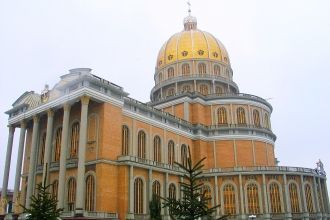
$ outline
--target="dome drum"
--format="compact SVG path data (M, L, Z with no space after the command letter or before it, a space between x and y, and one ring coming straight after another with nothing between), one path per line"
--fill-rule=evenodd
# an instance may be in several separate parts
M151 92L151 98L152 102L158 101L167 97L184 93L188 89L177 89L183 84L189 84L190 92L199 92L205 95L220 93L239 93L238 87L233 81L233 72L231 68L228 54L225 48L221 42L208 32L202 31L197 28L197 19L190 15L184 19L184 30L171 36L164 44L160 50L157 59L154 77L155 85ZM199 84L205 83L199 89Z

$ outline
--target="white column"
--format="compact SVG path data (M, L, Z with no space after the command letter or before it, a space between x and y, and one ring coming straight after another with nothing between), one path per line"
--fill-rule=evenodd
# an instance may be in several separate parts
M219 204L219 191L218 180L217 176L214 176L215 185L214 192L215 204L213 205L218 206ZM216 216L220 216L219 215L220 208L217 208L216 212Z
M64 201L65 193L64 195L65 189L65 185L66 165L67 152L68 146L67 148L68 142L69 129L69 125L70 111L71 107L69 104L65 104L63 108L64 112L62 126L61 143L60 162L59 175L58 194L58 208L62 209L63 207L64 209Z
M314 175L313 180L313 184L314 204L313 202L314 206L314 212L315 210L318 214L320 211L320 206L318 198L317 185L316 181L316 177Z
M37 150L38 137L39 129L39 118L38 116L34 116L33 119L33 127L32 140L30 152L29 170L28 177L28 181L26 199L26 208L30 208L30 201L31 203L30 197L32 196L34 187L35 167L36 158Z
M149 169L148 172L148 176L147 191L147 198L148 198L146 202L146 209L148 214L150 214L149 209L149 205L148 205L149 203L152 199L153 194L152 189L152 169Z
M307 210L306 199L304 186L304 182L303 175L300 175L301 189L302 206L302 211L304 214L304 216L308 217L308 212Z
M242 176L243 175L239 174L239 182L240 198L240 208L241 208L240 212L242 216L243 219L245 217L243 217L245 214L244 199L244 195L242 181Z
M26 123L22 121L20 127L20 134L18 151L16 167L15 181L14 186L14 193L13 197L15 204L15 205L13 206L18 207L20 199L19 198L19 191L21 179L21 174L23 157L25 141L26 129ZM16 213L20 210L15 210L15 214Z
M326 213L324 212L326 211L323 199L323 194L321 184L320 178L316 179L318 180L318 186L320 194L320 199L321 197L320 202L322 204L319 204L322 209L321 210L322 213Z
M129 212L130 214L134 214L134 172L132 164L130 167L129 174L129 182L130 180L129 185ZM134 215L133 218L134 220Z
M84 208L84 193L85 165L85 160L87 136L87 124L88 110L88 106L90 98L87 96L83 96L81 99L81 110L80 131L79 140L78 161L77 181L76 202L76 215L81 215Z
M167 172L165 174L164 190L164 198L168 198L169 196L168 192L168 188L169 176ZM168 208L167 206L165 209L164 207L164 212L165 216L168 216L169 213Z
M48 110L47 113L47 128L46 132L45 149L44 155L43 174L43 180L42 178L43 184L48 185L49 183L49 169L51 157L51 146L53 129L53 125L54 113L52 110Z
M268 200L267 187L266 183L265 174L262 174L262 184L263 194L264 200L265 212L263 217L265 218L263 219L270 219L269 211Z
M1 198L1 206L5 206L4 207L0 207L0 214L4 214L8 211L6 209L7 200L6 202L7 193L8 181L10 168L12 149L13 141L15 128L11 125L9 125L8 128L9 128L9 132L8 139L6 156L5 167L3 175L3 180Z
M290 218L292 217L291 214L292 210L291 209L291 202L289 197L289 193L287 181L286 174L283 174L283 179L284 185L283 183L284 191L284 195L285 207L286 217Z
M329 198L327 186L325 179L324 181L324 189L325 193L324 191L325 197L326 202L325 200L326 207L324 208L328 211L325 212L330 213L330 207Z

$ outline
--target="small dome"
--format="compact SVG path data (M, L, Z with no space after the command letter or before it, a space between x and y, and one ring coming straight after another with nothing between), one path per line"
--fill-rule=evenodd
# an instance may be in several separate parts
M192 59L208 59L222 62L226 64L230 64L228 54L225 48L221 42L211 34L207 32L197 29L197 19L189 14L184 20L184 30L171 36L168 41L165 42L159 52L157 60L156 68L162 68L168 64L172 64L179 61L183 60Z

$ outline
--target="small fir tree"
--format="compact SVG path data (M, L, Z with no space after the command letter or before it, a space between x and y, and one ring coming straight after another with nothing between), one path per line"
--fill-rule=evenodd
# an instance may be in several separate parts
M149 203L150 215L151 220L161 220L161 204L159 196L158 196L155 194L152 195L152 199Z
M57 201L52 195L49 191L51 184L49 185L45 185L46 181L45 182L46 178L45 176L44 183L45 184L39 183L36 188L37 192L37 194L36 195L32 195L30 199L31 199L30 209L23 206L24 211L23 212L27 214L26 220L57 220L60 215L61 209L57 209Z
M191 157L190 149L188 146L188 153L187 164L176 163L184 172L184 178L183 182L179 182L180 187L180 191L183 196L182 199L170 198L163 198L163 207L168 207L171 219L176 220L186 220L209 219L215 219L214 215L215 215L216 210L220 205L209 208L208 205L208 201L212 198L207 198L203 189L204 183L200 181L203 177L202 172L202 168L204 167L203 162L206 158L201 159L197 163L193 164ZM226 216L224 216L217 219L226 219Z

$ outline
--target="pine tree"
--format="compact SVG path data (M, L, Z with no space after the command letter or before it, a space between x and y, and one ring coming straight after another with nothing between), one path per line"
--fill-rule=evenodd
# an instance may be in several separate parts
M159 196L158 196L154 194L152 195L152 199L149 203L150 215L151 220L161 220L161 204Z
M45 176L44 184L40 183L36 186L37 193L36 195L32 195L30 199L31 199L31 201L30 208L23 207L25 215L26 214L27 214L26 219L29 220L57 220L60 215L61 209L57 209L57 200L52 195L49 191L51 184L49 185L45 185L45 182L46 178Z
M188 153L187 164L176 163L184 172L184 180L179 182L180 186L180 191L183 196L182 199L168 198L163 198L163 207L168 207L171 219L180 220L187 220L208 219L215 219L214 215L215 215L216 210L220 205L209 208L208 205L208 201L212 198L207 198L203 189L204 183L200 181L203 177L202 172L202 168L204 167L203 162L206 158L201 159L197 163L193 164L191 157L190 148L188 148ZM226 216L224 216L217 219L226 219Z

